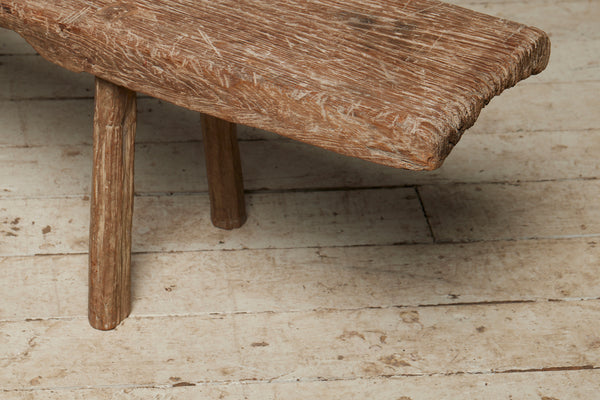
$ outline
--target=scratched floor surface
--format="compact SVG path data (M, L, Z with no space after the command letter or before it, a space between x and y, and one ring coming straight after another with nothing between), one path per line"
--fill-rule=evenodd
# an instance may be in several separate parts
M540 27L551 34L554 53L547 71L518 85L492 101L440 170L419 173L396 170L344 157L251 128L239 127L249 218L242 230L222 231L211 226L198 114L140 95L136 159L132 316L112 332L94 331L87 323L87 255L93 98L92 77L65 71L43 60L17 35L0 29L0 398L5 399L292 399L327 398L395 400L440 399L597 399L600 388L600 130L600 30L600 2L583 0L459 1L461 5Z

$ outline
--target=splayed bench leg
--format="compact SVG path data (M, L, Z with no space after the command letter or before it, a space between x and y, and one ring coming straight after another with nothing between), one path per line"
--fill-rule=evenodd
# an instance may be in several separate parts
M210 197L212 224L223 229L232 229L241 227L246 220L246 215L242 172L239 148L236 133L236 125L218 118L203 114L202 122L203 137Z
M89 256L89 322L96 329L107 330L115 328L129 314L131 305L130 285L131 243L131 233L134 191L134 144L136 125L136 93L96 77L96 91L94 125L93 175L91 209Z

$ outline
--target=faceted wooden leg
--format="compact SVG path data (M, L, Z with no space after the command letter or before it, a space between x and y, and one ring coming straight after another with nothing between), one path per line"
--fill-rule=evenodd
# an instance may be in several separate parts
M242 173L239 149L237 141L235 124L207 115L202 115L202 123L205 154L211 206L211 219L214 226L224 229L232 229L241 227L246 220L246 216Z
M95 329L108 330L115 328L130 312L130 288L131 234L134 188L133 182L134 164L134 144L136 124L136 93L96 77L96 96L95 101L93 175L91 210L89 256L89 322Z

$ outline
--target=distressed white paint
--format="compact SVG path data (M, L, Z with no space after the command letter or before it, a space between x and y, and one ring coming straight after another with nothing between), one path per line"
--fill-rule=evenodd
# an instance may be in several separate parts
M362 244L425 243L432 241L414 188L400 188L385 190L374 190L270 193L250 195L247 199L249 220L240 230L226 231L212 227L210 221L208 195L162 196L136 197L134 206L133 251L181 251L219 249L316 247L344 245L348 243ZM40 198L0 200L0 235L4 236L0 246L0 255L19 255L76 253L87 252L89 198Z
M600 276L597 271L600 248L597 240L580 238L574 239L489 242L466 244L383 246L297 249L285 249L138 254L133 254L133 316L204 315L214 312L222 313L308 311L318 309L357 309L373 307L411 306L516 301L572 300L600 296ZM87 305L87 255L82 255L0 257L0 281L17 283L3 288L3 302L0 308L0 320L16 321L31 318L85 318Z
M129 318L113 332L98 332L89 327L86 319L1 322L3 357L0 361L0 377L5 389L102 386L109 385L174 385L173 376L184 382L228 383L234 381L270 381L355 379L402 375L505 372L515 370L541 370L549 363L564 368L583 368L600 364L600 300L575 302L549 302L512 304L342 310L174 317Z
M467 398L471 400L508 399L512 398L522 400L581 399L594 399L599 390L600 374L597 370L584 370L580 371L536 372L501 374L464 374L444 376L406 377L327 381L320 381L241 383L232 383L217 385L210 383L191 386L189 382L178 382L182 387L120 388L24 391L17 391L5 393L6 400L28 400L38 398L48 400L103 400L108 398L118 400L144 400L148 399L173 400L195 400L199 398L213 398L225 400L236 400L241 398L249 400L303 400L307 398L340 398L352 400L362 400L368 398L376 398L380 400L430 400Z

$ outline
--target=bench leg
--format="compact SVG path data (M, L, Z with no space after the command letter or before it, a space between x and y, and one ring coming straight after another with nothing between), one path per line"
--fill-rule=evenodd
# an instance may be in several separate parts
M89 257L89 322L95 329L106 330L114 329L129 314L131 298L130 293L131 234L134 190L133 180L134 166L134 144L136 124L136 93L96 77L96 91L94 124L93 175L91 207Z
M236 134L236 124L203 114L202 119L203 140L204 144L211 209L211 219L214 226L224 229L232 229L241 227L246 220L246 216L242 173L240 155Z

